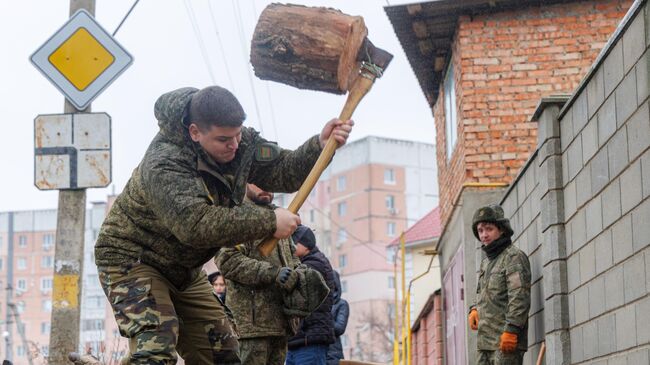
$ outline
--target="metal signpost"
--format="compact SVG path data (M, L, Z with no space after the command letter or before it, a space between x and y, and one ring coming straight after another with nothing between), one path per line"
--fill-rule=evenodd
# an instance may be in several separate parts
M131 55L105 30L94 20L95 0L70 0L70 19L31 56L30 60L37 69L64 94L66 100L63 114L37 116L34 122L35 130L35 160L34 183L37 188L44 190L59 189L59 194L52 299L51 327L48 363L53 364L68 364L68 354L79 350L80 311L86 200L85 188L109 186L111 179L111 120L107 113L90 113L90 103L134 61Z

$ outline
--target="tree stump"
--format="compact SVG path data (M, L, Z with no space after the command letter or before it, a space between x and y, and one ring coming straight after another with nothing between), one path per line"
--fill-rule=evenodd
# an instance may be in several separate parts
M335 9L320 7L307 7L299 5L276 4L268 5L260 16L251 43L251 60L256 76L261 79L279 82L303 89L308 89L340 94L344 94L348 91L357 75L360 67L357 57L367 35L367 30L362 17L347 15Z

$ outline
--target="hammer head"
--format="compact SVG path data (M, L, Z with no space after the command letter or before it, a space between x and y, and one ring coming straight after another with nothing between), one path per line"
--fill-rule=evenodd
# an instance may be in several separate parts
M299 5L271 4L261 14L251 42L251 62L258 78L279 82L303 89L308 89L343 94L347 92L359 75L374 77L379 77L390 61L392 55L374 46L367 38L367 29L362 17L351 16L334 9L319 7L307 7Z

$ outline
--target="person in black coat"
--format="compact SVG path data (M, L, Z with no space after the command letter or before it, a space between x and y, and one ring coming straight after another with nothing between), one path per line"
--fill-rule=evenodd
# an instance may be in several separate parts
M334 271L335 286L334 295L334 303L332 307L332 312L334 324L334 330L336 338L335 343L331 344L329 347L327 355L327 365L338 365L340 360L344 359L343 349L340 337L344 334L347 326L350 311L348 302L344 299L341 298L342 291L339 273Z
M293 234L292 238L297 247L295 253L300 259L302 264L306 265L320 273L330 289L328 296L314 312L302 320L300 327L296 335L289 339L286 365L326 365L326 359L329 345L335 342L334 322L332 314L332 308L336 286L334 276L334 272L328 259L316 246L316 239L310 228L300 225Z

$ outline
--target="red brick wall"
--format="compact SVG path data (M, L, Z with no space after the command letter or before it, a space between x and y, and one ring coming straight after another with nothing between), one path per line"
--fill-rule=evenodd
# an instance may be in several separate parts
M411 353L412 359L412 364L417 365L443 365L443 330L441 302L441 298L439 293L434 295L433 303L433 307L429 313L420 319L420 325L417 331L411 333L412 349Z
M540 97L561 93L571 93L577 86L631 4L633 0L597 0L527 8L511 11L460 18L452 48L456 83L459 144L449 162L446 157L445 146L444 92L442 86L434 111L437 134L437 150L442 226L447 223L453 207L464 182L487 183L510 183L536 146L537 124L528 122Z

